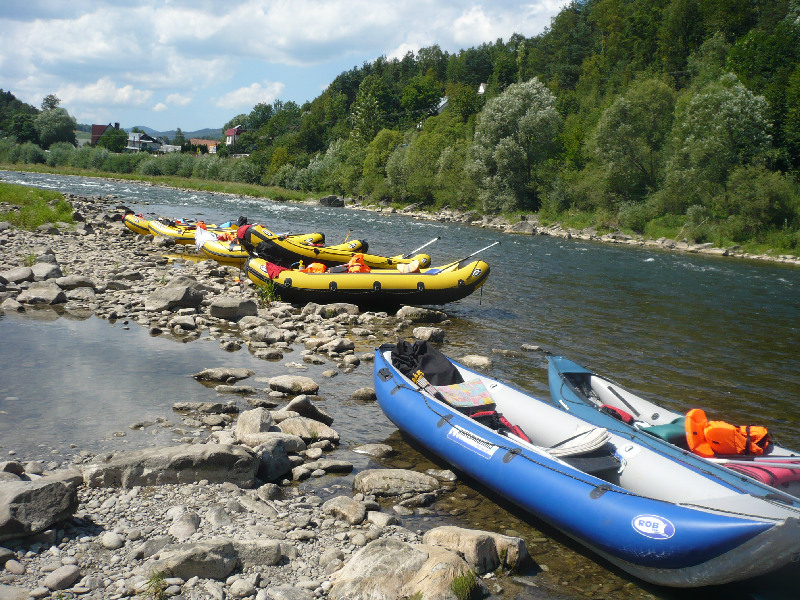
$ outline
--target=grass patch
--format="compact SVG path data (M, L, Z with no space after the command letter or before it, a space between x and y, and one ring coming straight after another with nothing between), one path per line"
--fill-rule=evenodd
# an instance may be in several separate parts
M469 600L478 585L476 576L473 571L470 570L455 577L451 585L451 589L458 600Z
M263 308L270 306L273 301L280 301L280 296L276 291L274 281L270 279L270 280L256 286L256 292L258 304Z
M147 582L145 590L140 594L145 598L153 600L164 600L166 597L165 591L167 587L165 580L165 574L161 572L153 572Z
M0 210L0 221L7 221L21 229L32 230L46 223L53 223L60 222L69 223L73 222L71 205L66 201L61 193L50 190L45 190L14 184L0 183L0 202L6 202L16 208L9 210Z
M686 217L681 215L666 215L649 221L645 226L644 235L649 238L656 239L662 238L675 239L683 230L686 223Z

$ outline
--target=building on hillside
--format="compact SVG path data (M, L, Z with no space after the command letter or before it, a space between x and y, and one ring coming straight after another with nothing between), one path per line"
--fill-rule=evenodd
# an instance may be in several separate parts
M165 153L180 152L182 151L182 147L179 145L162 144L161 148L161 152Z
M139 152L143 151L150 152L159 152L162 148L162 143L158 140L145 133L129 133L127 145L125 150L129 152Z
M192 146L206 146L210 154L216 154L217 150L217 146L219 142L215 140L209 140L197 138L191 138L189 141Z
M225 131L226 141L226 145L229 146L234 145L238 139L239 136L246 131L243 125L238 125Z
M119 130L119 123L114 123L113 126L109 123L108 125L99 125L93 124L91 127L91 131L90 146L96 146L98 140L110 129L114 129Z

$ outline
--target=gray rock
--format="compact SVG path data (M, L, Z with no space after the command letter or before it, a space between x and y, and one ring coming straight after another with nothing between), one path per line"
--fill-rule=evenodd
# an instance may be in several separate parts
M441 488L439 481L432 476L414 471L399 469L369 469L358 473L354 478L353 487L354 491L365 495L386 496L397 496L405 494L414 494L436 492Z
M255 434L269 431L273 427L274 422L270 411L264 408L257 408L240 413L234 428L234 434L240 441L250 434Z
M56 279L55 283L65 290L73 290L77 288L87 288L96 289L96 285L93 280L88 277L73 274Z
M76 565L64 565L47 575L42 584L45 587L52 591L63 590L69 588L81 577L80 570Z
M0 584L0 597L4 600L30 600L31 596L29 590L3 584Z
M333 423L334 418L318 408L307 395L299 395L290 401L283 409L285 411L292 411L297 413L298 415L310 418L328 425Z
M256 448L264 444L270 444L276 442L280 442L287 452L294 453L300 453L307 449L307 444L298 436L285 433L278 431L260 432L259 433L249 434L238 440L243 444L252 448Z
M329 440L334 443L339 443L339 434L333 429L323 423L301 416L287 419L279 423L278 426L282 432L300 437L307 443L322 440Z
M209 308L209 312L212 317L233 321L237 321L243 317L254 316L258 316L258 307L255 300L224 296L215 298L212 302Z
M9 282L16 284L33 281L34 277L32 269L29 267L18 267L9 270L0 272L0 276Z
M484 370L491 370L493 366L493 363L491 358L485 356L475 355L467 355L458 359L460 363L469 368Z
M282 558L281 545L279 540L256 538L249 538L247 539L238 539L233 542L241 563L245 569L254 568L261 566L273 566L278 564Z
M368 402L377 400L376 392L373 388L369 387L364 387L356 389L352 394L351 397L354 400L364 402Z
M56 264L45 262L39 262L31 267L33 275L34 281L41 281L60 278L63 277L62 269Z
M283 584L275 587L266 588L266 597L272 600L314 600L315 597L312 591L303 588L297 587L287 584Z
M68 482L50 477L45 477L34 481L0 482L0 541L41 532L55 524L72 516L78 507L76 487Z
M314 395L318 393L319 385L314 380L308 377L296 375L283 375L270 378L268 382L270 389L284 393L295 395L304 394L310 394Z
M190 544L183 544L165 547L160 551L158 560L149 560L136 570L144 576L149 577L152 572L163 572L171 577L178 577L184 580L194 577L221 580L231 574L236 567L238 560L238 555L231 540L223 538L219 538Z
M253 375L254 371L244 368L236 368L221 367L215 368L205 369L193 375L193 378L199 381L220 382L226 382L230 380L239 380L247 378Z
M157 312L187 307L198 308L201 304L205 296L205 292L200 287L198 283L190 278L182 277L177 277L168 283L152 292L145 301L145 310L152 312Z
M274 481L280 478L290 471L292 467L292 463L284 446L282 440L274 438L258 446L254 451L259 461L257 475L261 480L267 482Z
M181 514L175 519L169 528L168 533L179 540L188 540L197 530L200 523L200 517L195 512L189 511Z
M321 507L323 512L343 520L352 525L357 525L363 522L366 518L367 512L365 504L346 496L337 496L325 502Z
M333 318L343 314L356 315L360 315L360 310L357 305L349 303L329 303L331 304L320 305L316 305L312 313L327 319Z
M448 318L444 312L419 307L409 306L405 306L398 310L395 316L399 320L409 320L415 323L440 323Z
M115 550L120 548L125 545L125 540L122 536L115 532L111 531L107 531L102 535L101 540L101 544L107 549L111 550Z
M244 447L219 444L193 444L170 447L147 449L121 453L108 460L91 463L83 469L84 480L89 487L120 487L129 488L140 485L155 485L194 482L205 480L214 483L230 482L245 488L253 487L258 461L257 457Z
M444 342L445 336L445 331L438 327L424 326L426 327L417 327L413 329L412 334L416 339L438 343Z
M391 446L384 444L365 444L353 448L352 451L356 453L363 454L377 458L384 458L392 454L394 450Z
M478 574L483 574L492 572L501 567L511 570L521 565L528 555L525 541L520 538L484 531L471 530L453 526L442 526L430 530L423 536L423 543L447 548L463 557Z
M36 281L30 285L30 287L19 294L16 299L20 304L41 304L48 305L61 304L67 302L67 297L64 291L56 284L52 282L40 281Z

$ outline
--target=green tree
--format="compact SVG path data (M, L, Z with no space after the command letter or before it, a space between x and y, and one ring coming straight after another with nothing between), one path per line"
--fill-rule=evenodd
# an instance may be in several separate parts
M616 99L604 113L594 133L594 149L596 159L606 167L613 188L625 199L640 200L657 186L663 167L663 147L672 126L676 96L674 91L659 79L643 79L632 84L625 95Z
M186 139L180 127L176 128L176 133L172 141L173 145L182 146L186 143Z
M504 93L490 100L479 115L472 146L472 162L467 166L477 183L479 200L484 210L491 212L538 208L538 201L534 168L539 166L554 155L556 138L563 122L555 107L555 98L539 80L535 78L523 83L510 85Z
M68 142L74 145L76 144L75 132L77 125L75 118L70 116L66 110L62 108L57 108L50 110L46 110L42 112L35 118L34 122L42 147L46 149L52 144L58 142Z
M35 117L31 114L20 112L12 116L10 122L8 129L8 133L16 137L17 143L22 144L29 142L38 143L39 139L35 124Z
M420 76L416 76L412 78L403 90L400 102L403 109L407 114L408 122L413 123L417 122L419 119L435 109L439 103L442 95L442 85L430 74Z
M58 107L61 101L55 94L47 94L43 99L41 105L41 110L46 111L52 110Z
M381 128L383 122L382 115L378 102L375 97L370 94L362 94L359 92L358 98L354 104L352 112L352 116L353 126L350 137L356 145L365 146L371 142L374 137Z
M386 177L386 164L393 151L403 142L403 135L397 130L382 129L369 144L366 150L363 166L363 174L364 176L363 185L365 193L369 194L373 192L376 188L380 188Z
M105 132L97 141L96 146L106 148L109 152L118 153L123 151L127 145L128 138L128 134L125 130L109 127Z
M448 100L448 110L452 112L459 117L462 121L467 122L471 116L478 113L482 106L482 98L477 94L477 89L473 86L461 83L449 83L446 89L446 96Z
M768 117L768 103L763 97L753 94L732 74L728 74L694 94L690 94L678 103L672 135L674 154L667 164L665 186L657 196L660 214L683 214L688 207L695 204L711 207L714 197L723 192L729 173L736 167L765 161L770 158L772 146L771 127Z

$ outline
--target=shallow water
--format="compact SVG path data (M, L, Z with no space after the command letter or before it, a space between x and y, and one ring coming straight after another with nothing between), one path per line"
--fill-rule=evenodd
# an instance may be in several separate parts
M453 316L442 350L449 355L490 354L492 349L519 350L522 344L534 344L568 357L676 411L700 405L714 418L767 425L783 445L800 449L800 268L776 264L532 236L512 236L474 227L417 221L404 216L257 200L86 178L0 172L2 179L84 194L113 194L136 211L221 222L243 215L278 232L324 231L330 244L348 236L367 239L375 253L393 254L415 249L439 234L443 238L427 249L436 265L455 260L498 240L502 243L481 255L493 269L486 285L473 296L445 308ZM262 378L294 371L284 363L299 360L299 348L279 362L256 360L246 349L227 354L210 338L184 343L164 337L151 338L144 327L92 318L79 321L64 316L52 321L6 314L0 321L0 444L28 458L43 453L68 455L79 450L121 446L138 447L176 438L172 428L155 425L138 432L127 428L131 423L163 416L178 424L181 418L170 411L175 400L216 400L218 394L189 377L203 368L226 365L249 366ZM565 538L530 519L475 485L459 483L461 515L422 517L414 522L422 529L449 519L477 527L489 522L495 530L513 529L523 532L538 560L557 573L572 574L563 591L570 597L700 597L632 583ZM363 364L352 373L328 379L320 375L329 365L308 367L306 373L321 384L321 408L332 415L342 438L342 453L360 469L378 464L348 450L352 445L385 441L399 448L398 464L414 465L432 460L401 438L376 405L352 402L350 395L355 388L372 385L372 364ZM541 397L548 397L546 359L540 352L513 356L494 355L493 375ZM789 598L788 586L800 580L796 567L771 577L719 591L732 598ZM352 475L331 484L327 477L308 486L349 485ZM371 351L373 342L359 341L358 353Z

